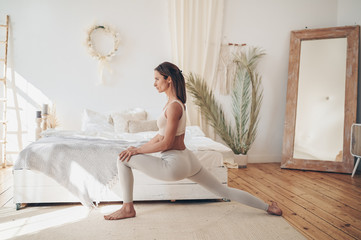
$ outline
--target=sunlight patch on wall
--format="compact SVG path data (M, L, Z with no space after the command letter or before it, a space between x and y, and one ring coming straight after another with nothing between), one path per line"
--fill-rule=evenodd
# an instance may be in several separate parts
M22 76L11 68L7 68L7 93L8 97L7 108L7 118L8 122L7 135L7 163L11 165L15 160L22 149L35 140L35 134L36 122L35 124L36 111L40 111L43 104L51 104L50 99L40 90L34 86Z

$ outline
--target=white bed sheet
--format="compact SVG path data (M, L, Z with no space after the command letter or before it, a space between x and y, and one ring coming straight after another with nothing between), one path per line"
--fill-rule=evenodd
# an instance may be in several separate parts
M14 165L14 170L27 169L40 171L55 180L79 198L84 206L92 207L94 198L90 196L103 196L117 181L117 174L116 161L118 153L131 145L136 146L143 144L157 134L157 132L127 133L119 134L104 132L96 136L77 131L61 131L49 130L43 133L43 138L29 145L20 153L18 158ZM197 155L203 166L209 170L233 163L233 154L231 150L223 145L203 136L199 134L188 134L185 140L186 147ZM215 150L218 154L213 154ZM156 153L153 155L158 155L161 153Z
M215 158L210 156L207 158L202 156L200 159L204 166L215 167L224 166L230 168L237 168L238 166L234 161L234 154L230 148L222 144L211 139L206 137L199 127L195 126L186 126L185 144L188 149L192 151L216 151L222 154L222 158ZM113 131L86 132L82 131L62 131L50 129L42 133L42 137L52 137L50 136L65 137L70 136L70 137L103 139L106 140L124 140L129 141L130 145L135 144L142 142L148 141L155 136L159 132L155 131L151 131L134 133L117 133ZM160 153L155 153L154 156L160 156Z

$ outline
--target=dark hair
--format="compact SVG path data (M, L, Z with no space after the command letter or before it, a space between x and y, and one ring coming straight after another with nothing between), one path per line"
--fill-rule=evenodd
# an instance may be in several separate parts
M169 62L163 62L154 69L155 70L157 71L166 79L170 76L172 80L176 93L177 97L181 100L181 102L185 104L186 102L186 93L184 76L183 76L182 72L176 65Z

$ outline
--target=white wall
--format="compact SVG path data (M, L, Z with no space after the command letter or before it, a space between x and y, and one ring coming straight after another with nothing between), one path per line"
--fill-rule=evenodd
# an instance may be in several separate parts
M290 31L311 28L332 27L337 25L337 0L305 0L301 1L295 0L258 0L254 1L242 0L227 0L225 8L224 31L225 40L234 43L244 43L251 45L262 47L267 54L260 62L258 66L259 73L262 75L262 81L264 89L264 96L263 103L260 114L260 119L257 138L249 153L249 162L280 162L282 153L283 127L285 114L286 96L288 72L288 63Z
M17 77L28 83L27 90L32 86L38 89L56 104L58 116L63 129L79 129L82 109L87 108L103 112L141 106L149 111L153 119L159 114L165 99L153 89L153 69L158 63L171 60L170 43L170 36L168 27L167 0L102 0L81 1L11 0L0 0L0 18L7 14L11 16L12 37L9 62ZM264 48L267 54L259 64L259 71L263 77L264 95L258 136L249 154L249 162L281 162L284 117L285 111L288 64L289 34L291 30L336 26L347 19L349 10L357 1L318 0L271 0L225 0L225 6L223 35L225 42L245 43ZM122 38L119 53L112 61L113 74L107 86L94 86L97 79L97 61L89 56L84 45L87 29L95 23L100 24L109 24L118 30ZM33 123L35 114L30 113L26 117ZM359 11L353 10L351 16L358 16Z
M0 19L5 21L5 14L10 15L11 23L9 54L9 66L13 69L9 73L9 79L17 85L17 99L13 98L12 91L9 91L9 106L17 104L23 111L18 114L13 110L9 108L9 118L8 151L15 152L21 149L34 139L35 119L35 110L41 110L41 105L50 101L56 104L57 115L62 129L79 130L81 125L81 116L84 108L89 108L101 112L124 109L139 106L149 109L152 119L162 111L158 108L163 104L164 97L157 94L153 86L153 70L161 61L171 60L170 47L170 39L166 0L145 0L123 1L111 0L103 1L97 0L59 1L37 0L0 0ZM94 24L108 24L117 30L122 38L118 53L111 63L113 74L108 79L108 86L95 86L98 79L98 62L89 55L84 44L87 34L87 30ZM23 133L19 135L9 133L19 129ZM15 154L7 156L10 161L16 158Z
M163 100L155 91L153 85L153 70L161 61L170 60L170 39L167 18L166 0L152 0L118 1L114 0L102 1L97 0L87 1L60 1L24 0L8 1L0 0L1 11L10 15L13 33L12 50L10 63L17 73L45 94L56 104L59 118L63 128L68 129L80 129L81 111L85 108L89 108L99 111L106 111L129 108L135 106L142 106L149 109L156 114L157 108ZM94 24L107 24L119 31L122 40L118 53L111 63L113 74L109 79L111 83L105 86L96 86L95 84L98 80L98 61L90 57L84 44L87 30Z

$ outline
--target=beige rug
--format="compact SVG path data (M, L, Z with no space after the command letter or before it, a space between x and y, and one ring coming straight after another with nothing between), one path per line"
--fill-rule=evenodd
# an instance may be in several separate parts
M103 221L103 215L120 208L121 204L102 204L96 210L89 211L80 205L69 204L59 205L31 206L17 211L13 208L0 208L0 239L54 240L83 239L158 239L174 240L179 239L220 239L224 240L239 239L294 239L305 239L300 233L291 226L281 217L268 215L262 211L231 202L210 202L187 201L183 202L148 202L136 203L137 218L115 221Z

